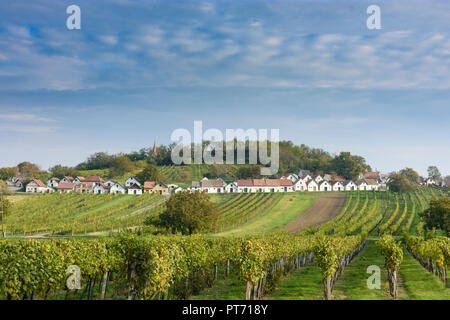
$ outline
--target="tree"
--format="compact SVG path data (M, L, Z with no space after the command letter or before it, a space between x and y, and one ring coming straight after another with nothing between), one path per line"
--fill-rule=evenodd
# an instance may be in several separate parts
M16 174L16 168L12 167L14 168L0 168L0 180L7 180L15 176Z
M10 201L6 198L6 194L10 193L9 192L6 185L3 181L0 181L0 216L2 227L2 234L3 238L6 238L6 219L10 210L11 206L11 205Z
M146 181L151 181L160 182L161 180L161 176L158 169L155 165L152 164L148 164L143 170L136 175L137 180L142 184Z
M40 168L35 164L28 162L23 162L19 164L18 163L19 172L26 177L32 177L40 172Z
M76 166L76 169L81 170L88 170L101 169L110 168L115 157L114 155L111 155L105 152L98 152L88 157L87 161L80 164Z
M260 176L260 170L261 166L259 165L238 165L238 168L236 173L236 177L240 179L255 178L261 177Z
M112 162L111 169L111 175L112 177L116 176L120 176L124 174L133 170L135 166L134 165L132 161L126 156L120 156L115 158Z
M209 201L205 194L198 191L192 193L187 191L173 194L166 203L166 210L159 216L158 220L150 219L145 223L168 229L173 233L181 233L184 235L202 232L208 232L213 231L216 225L218 217L218 209L215 203Z
M335 171L340 175L346 178L355 180L358 179L359 175L371 169L365 162L365 160L362 156L351 155L350 152L342 152L332 160L332 166Z
M399 173L398 174L394 174L390 176L390 179L388 183L389 190L396 192L408 192L413 191L415 187L413 183L411 182L407 176Z
M431 230L434 228L443 230L444 234L449 237L450 233L450 197L444 197L440 199L434 198L430 200L430 206L425 210L419 214L423 221L426 229Z
M62 178L65 176L70 176L74 177L79 175L79 171L73 168L60 165L56 165L50 168L49 169L50 174L51 173L53 177Z
M399 174L403 175L404 176L412 183L417 183L419 179L419 175L416 171L411 168L405 168L401 170L400 170Z
M437 167L435 166L429 166L427 170L428 172L428 177L434 180L440 180L441 178L441 174Z

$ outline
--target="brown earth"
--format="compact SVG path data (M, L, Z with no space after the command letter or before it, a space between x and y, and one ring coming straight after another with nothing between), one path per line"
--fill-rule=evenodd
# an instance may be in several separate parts
M286 225L282 229L287 231L293 234L301 231L309 227L319 225L333 218L339 214L344 204L346 196L344 192L342 193L336 193L321 193L314 201L311 206L301 213L293 220Z

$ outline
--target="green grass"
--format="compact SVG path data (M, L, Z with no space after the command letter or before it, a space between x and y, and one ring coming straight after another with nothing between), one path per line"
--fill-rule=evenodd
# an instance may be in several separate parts
M450 300L450 288L445 288L444 282L421 266L419 262L413 258L411 254L404 250L404 259L400 267L399 274L401 278L401 283L408 296L404 299L413 300Z
M383 300L390 299L388 282L386 273L384 269L384 258L378 251L375 242L369 240L364 248L347 267L336 283L333 293L333 298L337 300L347 299L350 300ZM381 271L381 289L369 289L367 286L367 280L370 275L366 272L369 265L375 265L380 267Z
M237 236L266 233L280 228L284 226L300 214L311 205L319 193L287 193L285 194L281 194L280 198L273 203L269 208L257 217L250 221L242 225L227 231L222 232L214 235L219 237L226 236Z
M323 287L320 270L315 264L310 264L312 265L305 266L295 271L281 280L272 293L264 297L265 300L319 300L323 299Z

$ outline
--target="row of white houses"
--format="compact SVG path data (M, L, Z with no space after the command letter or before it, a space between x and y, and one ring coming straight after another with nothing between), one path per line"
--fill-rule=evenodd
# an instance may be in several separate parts
M321 176L313 176L306 174L301 177L290 174L278 179L241 179L227 184L220 178L213 180L209 180L205 177L200 181L193 181L191 187L187 190L194 191L200 191L208 193L242 193L265 192L308 192L331 191L377 190L385 190L384 186L374 179L360 179L355 182L351 180L333 181L326 179Z

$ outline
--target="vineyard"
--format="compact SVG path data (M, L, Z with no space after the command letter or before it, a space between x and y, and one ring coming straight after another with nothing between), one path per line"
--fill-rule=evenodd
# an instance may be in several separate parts
M450 266L450 241L438 231L436 237L424 238L424 229L418 213L426 209L431 198L447 196L447 191L436 188L419 187L415 191L403 194L386 191L353 191L347 193L341 209L332 219L320 225L307 228L298 233L274 232L298 216L315 201L319 201L316 194L298 193L289 195L272 193L210 195L220 210L216 234L201 236L157 235L138 235L133 232L120 232L112 236L89 239L10 240L0 241L0 299L131 299L420 299L450 299L447 274ZM147 194L143 197L72 195L41 195L15 203L7 228L18 235L36 233L80 234L97 230L119 229L125 225L139 225L145 217L162 211L164 198ZM378 265L382 270L381 290L371 290L366 287L368 265ZM69 290L67 279L76 281L77 273L66 272L70 265L78 265L80 272L79 290ZM281 224L274 223L278 218Z

